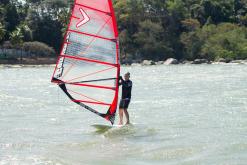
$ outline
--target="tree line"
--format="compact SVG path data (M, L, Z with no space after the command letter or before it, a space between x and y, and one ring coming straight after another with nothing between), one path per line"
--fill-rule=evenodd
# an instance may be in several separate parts
M148 59L157 61L172 58L188 60L192 60L198 58L204 58L210 60L216 60L220 58L230 59L247 59L247 0L172 0L113 0L115 10L118 22L121 47L121 58L127 60L139 60ZM0 9L0 39L1 45L8 43L13 46L18 47L26 43L37 41L44 43L58 52L68 23L71 9L73 5L73 0L1 0Z

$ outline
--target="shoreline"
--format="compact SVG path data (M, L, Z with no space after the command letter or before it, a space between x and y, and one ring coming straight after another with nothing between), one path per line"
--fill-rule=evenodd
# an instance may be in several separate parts
M21 58L14 59L16 58L10 59L0 59L0 65L49 65L56 64L57 58L52 57L48 58L47 57L45 58L25 58L19 59Z
M247 65L247 61L246 63L220 63L214 62L216 63L207 64L189 64L191 63L186 64L182 64L172 65L174 64L168 65L164 65L166 64L160 65L147 65L137 64L135 63L131 65L122 64L122 66L129 67L140 67L157 66L184 66L189 65L193 66L194 65L194 66L209 65ZM40 67L54 67L57 65L55 64L0 64L0 69L3 68L23 68Z
M134 62L136 61L130 62L124 62L120 65L125 66L158 66L167 65L165 66L172 65L232 65L234 64L247 65L247 60L237 60L227 61L223 59L222 59L219 61L209 61L205 59L197 59L193 61L179 61L175 59L171 58L164 61L155 62L151 60L144 60L141 62ZM0 68L6 68L30 67L38 67L51 66L55 66L56 64L57 58L31 58L33 59L27 58L23 58L22 60L18 59L5 59L0 60Z

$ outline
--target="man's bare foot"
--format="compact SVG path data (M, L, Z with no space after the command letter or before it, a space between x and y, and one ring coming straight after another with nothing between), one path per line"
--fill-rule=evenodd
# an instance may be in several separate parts
M126 125L129 125L130 123L131 122L126 122L125 126Z
M119 122L119 125L123 125L123 122Z

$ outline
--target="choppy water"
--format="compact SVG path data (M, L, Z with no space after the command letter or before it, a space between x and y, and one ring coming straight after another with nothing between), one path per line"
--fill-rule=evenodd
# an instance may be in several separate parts
M183 65L179 66L162 66L123 68L123 71L130 71L134 82L133 99L129 109L133 125L122 129L111 130L104 133L97 133L91 125L98 123L106 124L103 120L86 111L80 110L78 106L70 102L57 86L50 83L50 76L54 68L50 67L30 68L0 68L0 165L38 165L42 164L57 165L164 165L247 165L247 65L203 65L199 66Z

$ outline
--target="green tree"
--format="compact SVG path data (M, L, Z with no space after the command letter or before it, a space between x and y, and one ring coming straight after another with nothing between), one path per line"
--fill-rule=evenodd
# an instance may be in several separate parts
M202 46L203 44L203 40L201 40L201 38L196 34L199 32L187 32L189 33L184 33L180 36L180 40L183 45L184 49L183 51L184 55L183 58L188 60L192 60L198 58L199 58L199 54ZM200 29L197 30L200 31Z
M5 18L5 11L3 5L0 5L0 22L3 22Z
M238 19L242 16L245 16L247 13L247 0L234 0L234 11L236 12L234 12L236 20L240 20Z
M62 27L61 31L64 36L67 28L67 26L69 22L70 18L69 18L71 14L72 13L68 11L70 10L66 8L63 8L63 10L62 8L58 17L58 21L61 23Z
M209 36L202 48L201 55L212 60L214 60L220 58L225 58L233 60L234 59L243 59L247 58L246 50L247 46L247 29L243 27L240 27L236 25L228 23L224 23L217 26L215 30L215 33Z
M196 19L186 19L181 21L182 25L185 29L189 31L193 31L199 28L201 27L199 26L201 26L199 21Z
M247 26L247 14L243 16L240 16L239 19L239 23L242 25Z
M234 59L243 59L247 58L246 50L247 46L247 28L239 26L234 24L228 23L224 23L217 25L205 25L202 29L198 29L192 32L184 33L181 36L181 41L184 45L185 50L186 54L185 59L205 58L211 60L215 60L219 58L224 58L233 60Z
M10 40L12 44L17 46L22 44L23 43L23 39L24 37L22 33L20 28L18 28L10 34Z
M8 5L10 2L10 0L1 0L1 4L6 5Z
M4 37L6 33L5 27L0 23L0 43Z
M19 23L20 21L19 22L19 17L16 6L14 5L16 4L14 4L10 2L11 3L8 3L5 7L4 5L5 11L5 16L6 28L8 32L10 32L16 29L16 27Z
M135 58L139 51L137 48L137 45L134 40L134 35L138 30L139 23L143 18L144 16L143 1L139 0L128 0L124 1L120 0L114 0L114 5L116 13L117 21L118 19L120 42L121 46L120 48L122 53L122 58Z
M33 39L33 33L31 29L27 24L27 22L22 22L17 26L18 30L19 28L20 30L23 35L23 40L26 41L32 41Z
M138 33L135 34L135 40L138 45L140 48L141 53L143 54L143 58L147 59L162 60L172 56L172 51L173 51L163 40L162 36L163 30L161 23L157 23L153 22L150 20L146 20L142 22L141 21Z

